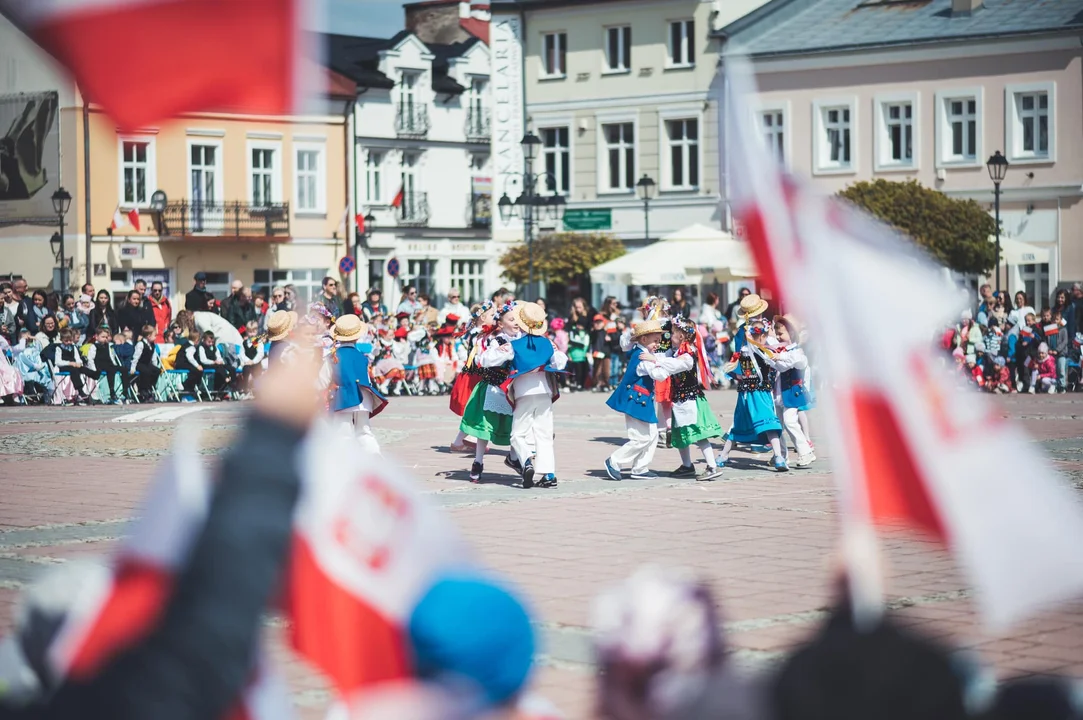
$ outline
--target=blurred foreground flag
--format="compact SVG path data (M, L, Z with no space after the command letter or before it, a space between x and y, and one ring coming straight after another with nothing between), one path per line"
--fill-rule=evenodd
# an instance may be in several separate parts
M136 129L182 113L207 109L266 114L287 114L297 109L302 90L317 92L300 75L313 65L303 60L314 55L305 51L304 18L311 0L0 0L0 10L14 19L35 41L67 67L88 99L101 105L123 129Z
M1083 511L1078 498L1037 449L991 402L948 375L932 355L933 338L951 316L957 317L958 295L943 273L906 240L849 207L813 193L806 182L784 175L752 123L758 102L750 69L742 57L725 57L725 127L733 215L743 224L763 282L775 291L787 309L810 324L816 357L831 389L828 418L836 431L832 457L839 481L844 522L903 524L930 534L951 548L973 585L986 627L999 630L1053 603L1083 595Z

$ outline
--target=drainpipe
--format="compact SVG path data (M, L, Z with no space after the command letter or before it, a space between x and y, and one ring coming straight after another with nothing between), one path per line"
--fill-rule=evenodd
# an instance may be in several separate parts
M91 198L91 171L89 155L90 132L89 127L89 104L87 98L83 94L83 134L84 156L84 184L85 206L85 282L92 284L92 258L91 253L92 249Z
M356 213L354 206L356 176L354 128L354 109L356 105L355 99L345 102L343 113L344 123L344 151L346 152L345 177L347 216L344 230L346 250L348 256L352 247L355 267L354 272L354 292L360 292L359 287L360 272L355 224L354 217Z

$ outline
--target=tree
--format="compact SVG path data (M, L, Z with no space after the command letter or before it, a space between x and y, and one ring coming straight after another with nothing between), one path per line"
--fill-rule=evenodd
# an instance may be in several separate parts
M608 233L557 233L542 235L533 242L534 279L553 283L570 284L594 267L624 254L625 250L620 240ZM529 276L529 254L526 244L519 244L510 249L499 259L504 268L504 277L518 285L527 284Z
M997 232L994 219L975 201L953 199L936 190L928 188L915 181L895 182L879 179L872 182L865 181L857 182L840 192L840 196L907 235L938 261L953 270L969 274L982 274L992 269L995 264L995 245L988 239Z

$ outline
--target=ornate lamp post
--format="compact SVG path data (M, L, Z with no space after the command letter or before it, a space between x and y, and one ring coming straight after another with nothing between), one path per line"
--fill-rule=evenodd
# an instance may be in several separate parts
M361 246L368 247L368 242L372 235L376 227L376 219L371 210L363 217L363 230L357 233L354 250L354 291L360 293L360 278L359 251Z
M73 197L62 187L58 187L51 197L54 210L58 217L59 235L59 250L58 257L60 265L60 288L58 289L61 294L68 289L68 283L64 242L64 230L65 226L64 217L68 211ZM86 262L90 262L89 256Z
M637 191L644 204L644 223L645 227L644 234L644 240L649 242L649 204L655 193L656 189L656 185L653 179L648 175L645 172L636 184Z
M1000 270L1001 250L1000 235L1001 231L1000 216L1000 206L1001 184L1005 177L1009 166L1009 162L998 149L986 162L990 177L994 184L996 239L996 290L999 295L1001 289Z

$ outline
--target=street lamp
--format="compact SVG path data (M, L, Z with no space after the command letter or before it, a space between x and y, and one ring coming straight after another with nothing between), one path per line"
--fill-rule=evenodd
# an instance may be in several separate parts
M54 210L58 217L59 235L58 241L59 249L60 277L60 286L58 290L62 294L68 288L64 243L64 217L68 211L73 197L62 187L58 187L51 197ZM90 257L86 261L90 263Z
M359 249L363 244L367 249L369 237L370 239L376 227L376 219L370 210L363 218L363 229L357 234L354 251L355 278L354 279L355 292L360 292L360 282Z
M999 297L1001 287L1000 272L1001 247L1000 240L1000 206L1001 184L1005 177L1009 166L1009 162L998 149L986 162L990 177L994 184L996 237L996 290Z
M649 241L649 204L656 191L656 185L653 179L645 173L636 184L637 191L644 204L644 214L645 232L644 237L645 241Z
M528 131L521 140L526 169L524 173L511 175L522 177L523 189L519 196L513 200L504 192L497 204L502 221L506 223L513 217L523 220L524 228L524 237L528 250L528 295L533 294L534 272L532 245L535 225L542 217L559 221L563 217L567 199L557 193L556 178L549 172L536 174L532 172L533 162L541 141L534 133ZM540 194L538 184L543 179L550 194Z

